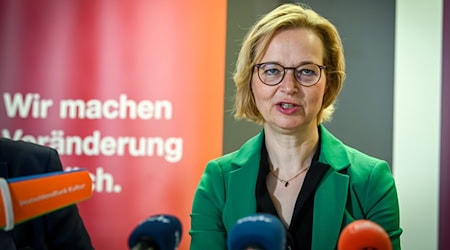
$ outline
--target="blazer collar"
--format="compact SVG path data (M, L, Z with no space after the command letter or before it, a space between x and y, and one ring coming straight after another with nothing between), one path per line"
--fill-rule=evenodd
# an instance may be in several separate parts
M321 154L319 158L320 162L330 165L335 171L340 171L348 167L350 163L348 156L347 147L338 139L326 129L323 125L319 125L319 129L321 136Z

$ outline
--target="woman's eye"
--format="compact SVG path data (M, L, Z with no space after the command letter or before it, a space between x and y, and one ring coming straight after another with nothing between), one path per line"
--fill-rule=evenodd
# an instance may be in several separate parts
M307 68L304 68L298 71L298 75L308 76L312 76L318 74L315 71Z
M265 69L264 74L271 75L276 75L280 73L280 70L276 68L267 68L269 69Z

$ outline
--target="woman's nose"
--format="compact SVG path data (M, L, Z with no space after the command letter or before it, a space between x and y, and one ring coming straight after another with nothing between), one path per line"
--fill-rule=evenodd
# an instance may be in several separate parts
M281 82L280 85L281 90L289 94L291 94L297 92L299 87L299 84L296 79L294 75L294 70L292 69L286 69L285 72L284 77Z

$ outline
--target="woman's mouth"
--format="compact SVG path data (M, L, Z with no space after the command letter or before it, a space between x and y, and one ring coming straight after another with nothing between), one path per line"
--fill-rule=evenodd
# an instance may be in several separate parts
M295 108L293 107L297 106L291 103L281 103L279 104L281 108L286 109Z
M283 103L279 103L278 106L279 107L278 110L282 113L288 115L295 113L298 109L299 107L300 106L292 103L287 103L281 102Z

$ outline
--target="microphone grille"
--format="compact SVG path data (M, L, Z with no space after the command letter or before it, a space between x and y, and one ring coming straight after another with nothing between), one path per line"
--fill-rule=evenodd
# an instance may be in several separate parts
M286 234L285 227L277 217L273 215L264 213L257 213L252 215L240 218L230 231L227 242L229 250L239 250L251 247L261 249L279 250L284 249L286 242Z

